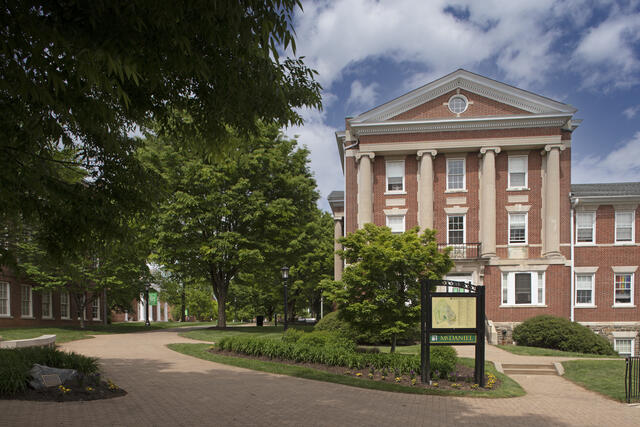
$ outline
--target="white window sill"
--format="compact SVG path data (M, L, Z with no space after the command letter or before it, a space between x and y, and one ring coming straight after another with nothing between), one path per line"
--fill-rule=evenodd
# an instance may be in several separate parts
M517 191L530 191L530 188L524 187L515 187L511 188L507 188L506 191L510 192Z
M73 320L69 317L61 317L61 320L66 320L68 321Z
M444 191L448 194L453 193L466 193L469 191L466 189L448 189Z
M544 308L549 307L545 304L503 304L498 307L500 308Z
M579 305L577 304L573 307L578 308L597 308L597 305L591 304L581 304Z
M10 315L0 315L0 318L6 318L11 319L14 317Z
M581 243L576 242L575 245L577 247L592 247L597 246L596 243L592 242L579 242Z
M385 196L390 195L405 195L408 193L405 191L386 191L384 194Z
M99 321L102 319L98 318L94 318L90 320L94 321Z
M616 304L612 305L612 308L636 308L636 305L634 304Z
M21 316L21 319L35 320L35 317L33 316Z
M522 243L508 243L508 247L521 247L528 246L528 243L526 242Z
M616 246L635 246L635 242L631 241L620 241L622 242L615 241L614 244Z

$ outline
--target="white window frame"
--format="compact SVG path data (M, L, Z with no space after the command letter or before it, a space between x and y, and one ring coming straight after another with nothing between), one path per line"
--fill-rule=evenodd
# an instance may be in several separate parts
M500 307L532 307L545 306L546 296L546 286L545 273L541 271L510 271L501 273L501 280ZM530 274L531 286L531 303L516 303L515 280L516 274ZM506 304L505 302L505 288L506 290Z
M635 211L631 210L619 210L621 211L615 210L615 227L614 231L615 237L615 244L634 244L635 240ZM631 215L631 236L630 240L618 240L618 218L619 214L628 214L629 212Z
M508 212L508 246L523 246L528 244L528 212ZM511 242L511 229L512 223L511 218L515 215L524 215L524 242Z
M34 319L33 312L33 290L31 285L21 284L21 318ZM28 289L28 293L29 297L28 301L29 303L29 313L27 314L24 313L24 302L25 304L24 293L25 289Z
M385 163L385 194L406 194L406 179L405 160L387 160ZM402 164L402 190L389 190L389 165L395 163Z
M453 214L451 215L447 215L447 245L452 246L454 246L462 244L462 245L466 244L466 215L464 214ZM462 234L463 238L462 239L462 243L451 243L449 239L449 232L450 230L449 225L450 227L449 219L452 217L462 217L462 227L463 225Z
M99 295L92 300L91 304L92 316L91 314L92 320L97 321L101 320L100 299ZM96 314L97 312L97 316L94 316L94 309Z
M466 157L448 157L446 160L446 192L462 192L466 191ZM460 159L463 163L462 170L463 170L462 177L462 188L451 188L450 183L449 177L450 161L459 161Z
M6 292L7 300L6 298L7 309L5 314L0 313L0 318L11 318L11 284L8 282L0 282L0 287L5 287L6 285Z
M575 228L576 226L575 235L575 245L596 245L596 211L577 211L576 215ZM587 215L591 216L591 227L592 237L591 241L578 241L579 229L579 224L578 217L582 215Z
M406 225L405 221L406 221L405 215L386 215L386 226L389 227L394 234L400 234L406 231ZM394 231L390 224L389 223L389 218L393 218L392 217L396 218L401 217L402 219L402 231Z
M69 292L66 292L62 291L59 293L60 297L60 313L61 319L70 320L70 312L71 314L70 305L70 297ZM66 311L64 310L63 309L63 296L66 297Z
M574 298L575 306L578 307L583 306L587 307L591 307L595 306L595 275L592 273L577 273L575 276L575 293ZM590 285L591 299L589 303L578 302L578 277L590 277Z
M528 155L516 155L514 156L508 156L508 190L521 190L528 189ZM511 172L512 159L525 159L524 180L524 186L513 186L511 182L511 176L512 170Z
M635 272L615 272L614 275L613 288L614 286L613 299L613 307L634 307L634 280ZM616 276L622 276L626 275L630 276L630 303L620 303L616 302Z
M47 289L45 289L40 292L41 298L41 311L42 319L53 319L53 302L52 291ZM45 296L47 297L49 304L49 312L45 314Z
M630 341L630 352L629 356L633 357L634 355L635 357L635 339L633 338L614 338L614 349L617 353L619 351L618 347L619 345L618 341ZM619 353L618 353L620 355L624 355Z

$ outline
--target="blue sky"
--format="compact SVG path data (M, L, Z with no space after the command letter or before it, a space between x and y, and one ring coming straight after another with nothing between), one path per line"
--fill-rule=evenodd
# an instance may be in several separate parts
M303 1L303 12L297 13L294 24L297 36L297 56L305 56L305 63L318 71L318 79L323 89L323 111L304 110L305 125L285 130L311 150L311 163L321 194L320 207L328 209L326 197L331 190L343 188L343 178L334 136L334 131L344 129L344 118L366 111L455 70L461 68L573 105L579 110L574 117L585 120L574 133L572 144L572 179L574 183L640 181L640 1L518 0L447 1L433 0L334 0L330 1Z

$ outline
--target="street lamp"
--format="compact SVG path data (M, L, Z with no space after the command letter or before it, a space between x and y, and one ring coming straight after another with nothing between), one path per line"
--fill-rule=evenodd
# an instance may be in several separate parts
M145 287L145 326L150 326L149 315L149 284L146 284Z
M285 266L284 265L281 269L282 276L284 283L284 330L286 331L288 327L287 316L287 284L289 276L289 267Z

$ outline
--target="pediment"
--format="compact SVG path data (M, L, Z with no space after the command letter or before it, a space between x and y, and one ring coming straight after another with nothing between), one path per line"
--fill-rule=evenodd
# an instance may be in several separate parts
M573 115L577 110L572 106L460 69L454 72L351 119L350 124L364 124L372 123L466 119L482 117L517 117L555 115ZM450 111L447 104L449 99L456 94L464 95L469 101L468 109L460 114L455 114Z

